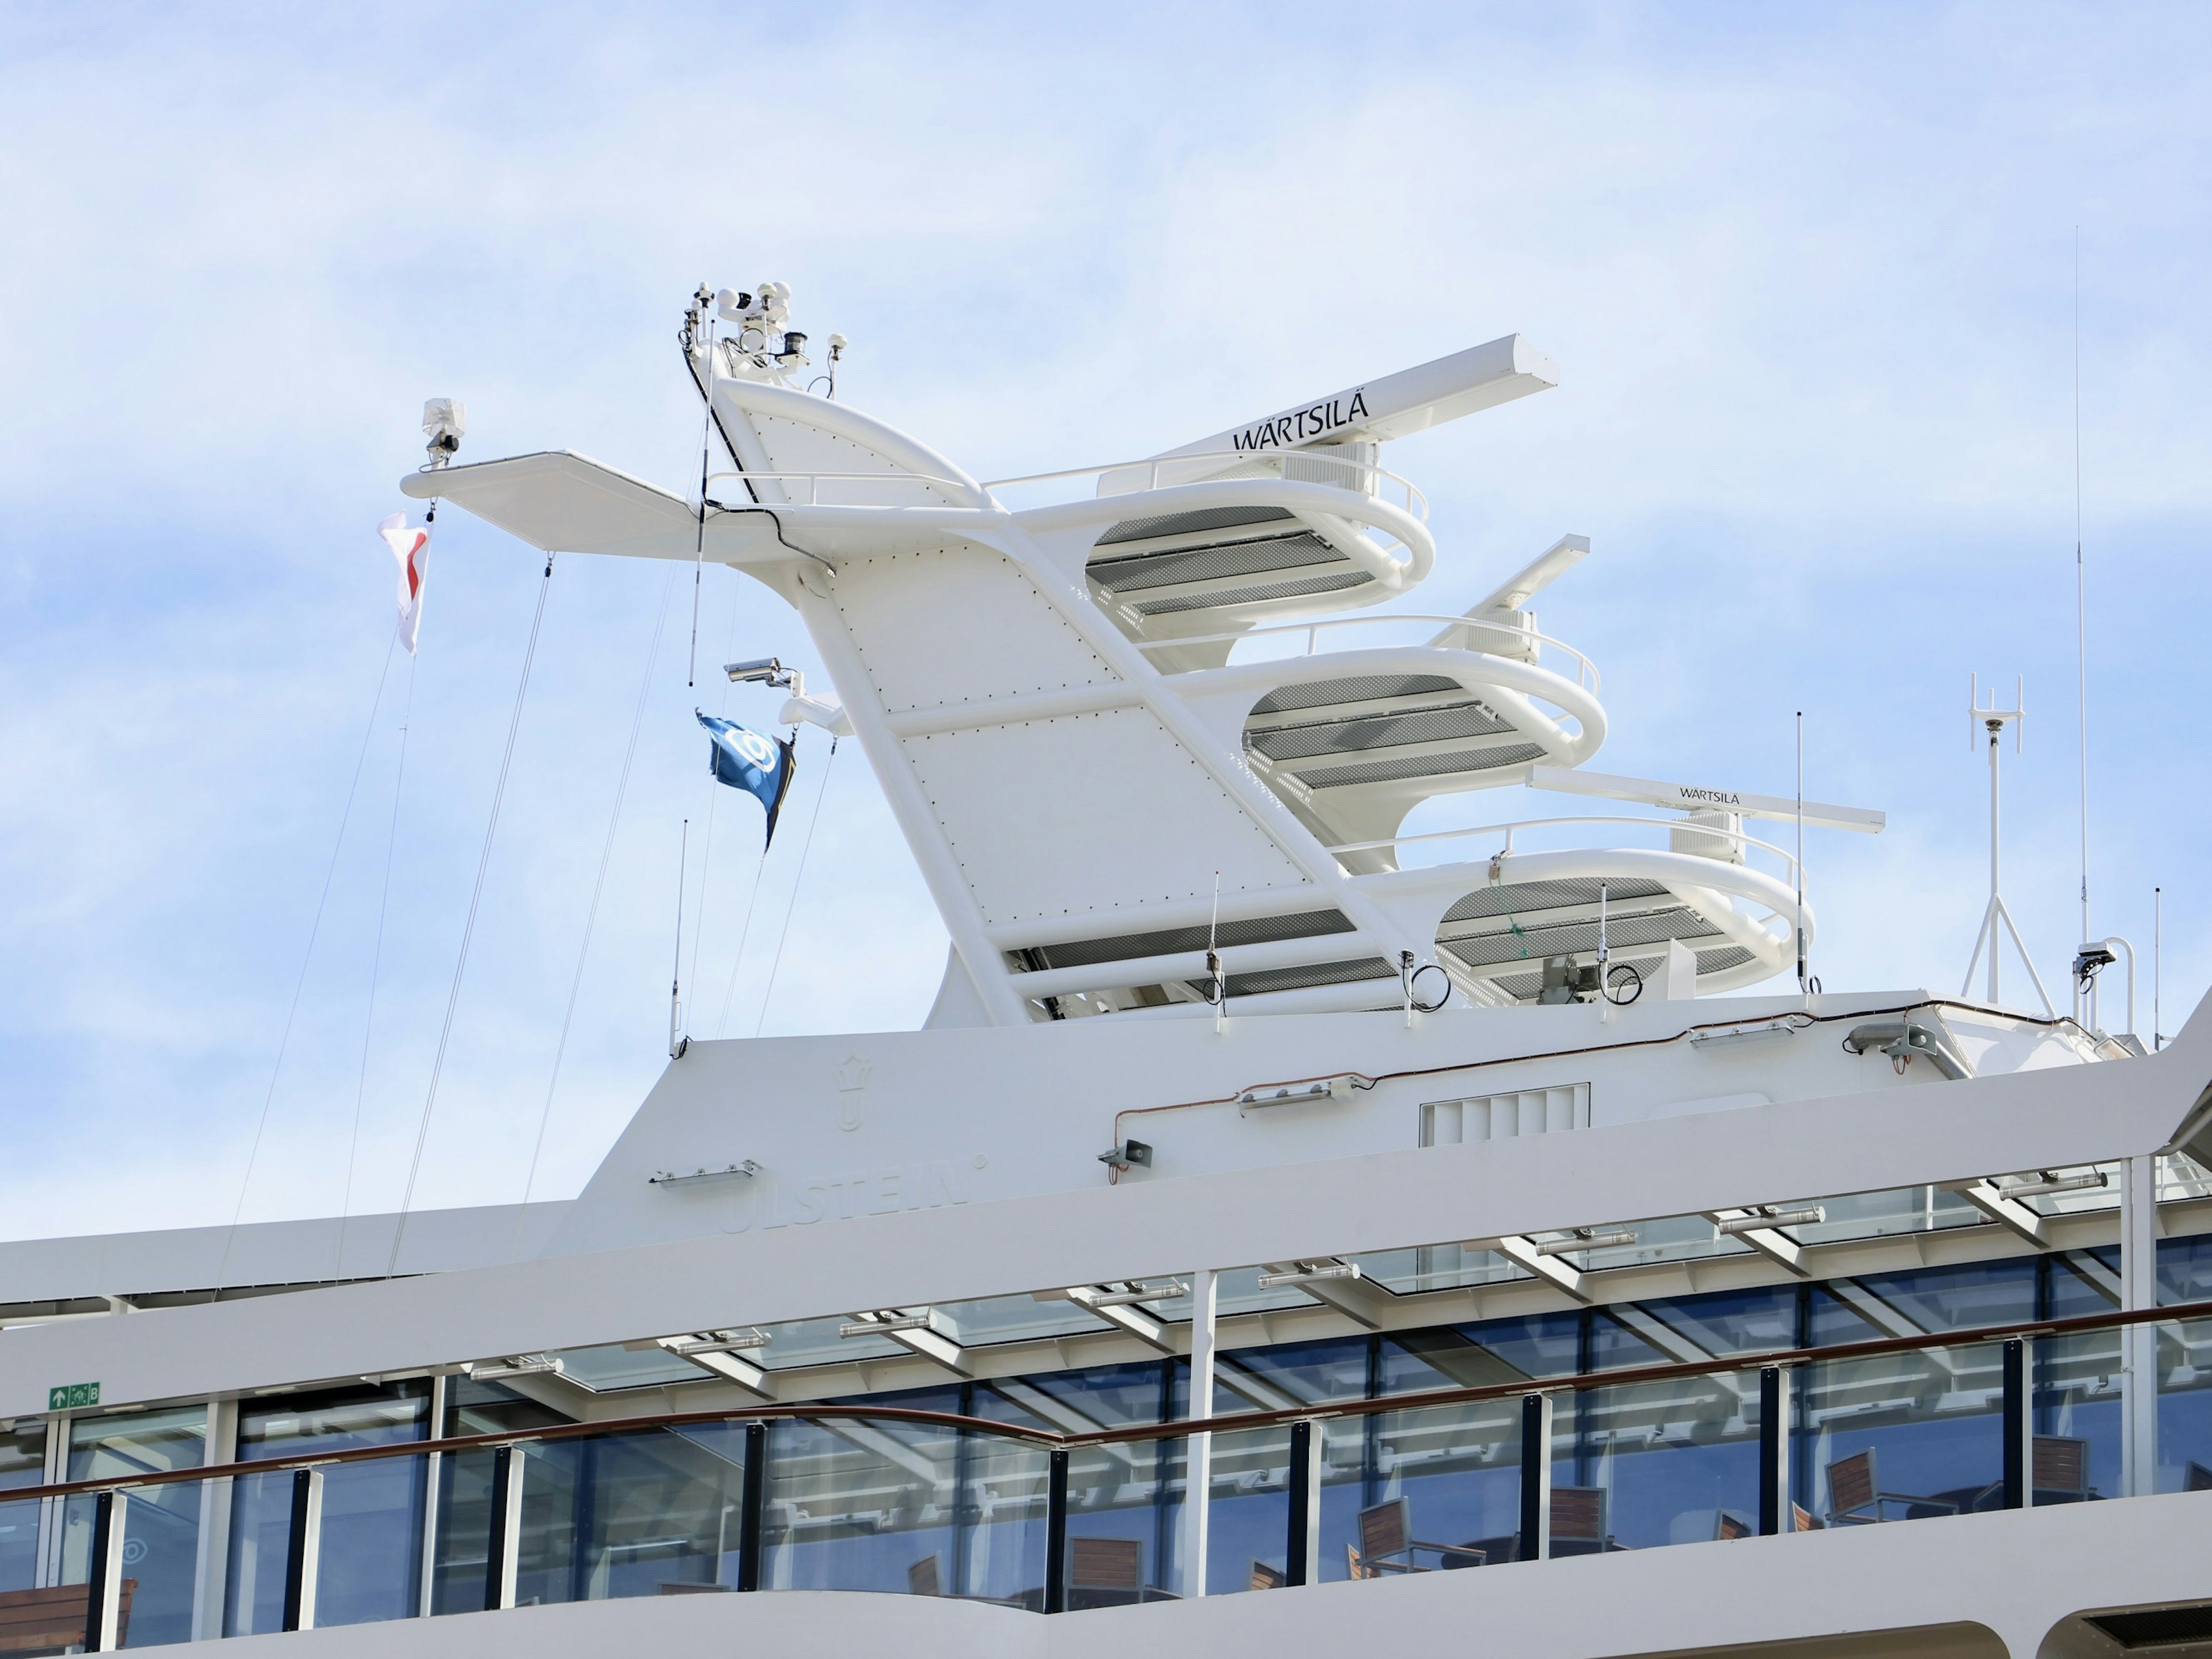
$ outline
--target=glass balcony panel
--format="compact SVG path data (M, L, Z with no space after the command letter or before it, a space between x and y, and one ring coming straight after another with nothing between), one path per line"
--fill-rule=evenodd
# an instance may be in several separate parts
M516 1599L549 1603L724 1589L734 1586L741 1523L745 1425L737 1422L543 1442L528 1450Z
M35 1582L41 1504L37 1499L0 1503L0 1593L32 1588ZM0 1436L0 1500L9 1490L44 1485L47 1429L43 1420L20 1420Z
M1992 1224L1963 1196L1929 1185L1872 1193L1788 1200L1777 1207L1790 1210L1816 1204L1826 1211L1824 1221L1786 1229L1789 1236L1802 1244L1820 1244Z
M2163 1492L2212 1490L2212 1319L2161 1323L2156 1328L2159 1382L2157 1490Z
M1483 1285L1532 1276L1493 1252L1454 1243L1369 1253L1344 1258L1358 1265L1364 1278L1400 1296Z
M131 1493L125 1515L123 1577L132 1583L132 1600L125 1645L138 1647L191 1640L194 1620L196 1571L205 1492L200 1481L180 1481ZM75 1480L122 1477L204 1466L208 1413L204 1406L73 1419L66 1478ZM62 1583L83 1583L88 1574L96 1498L87 1494L64 1501Z
M772 1423L763 1528L763 1588L839 1589L967 1596L1042 1607L1044 1571L1045 1492L1049 1456L1042 1448L963 1431L888 1420L826 1419Z
M1323 1583L1496 1564L1515 1559L1518 1522L1521 1401L1515 1399L1405 1410L1323 1423L1319 1575Z
M1221 1355L1219 1364L1261 1383L1260 1400L1247 1399L1230 1388L1217 1384L1216 1413L1281 1407L1285 1398L1301 1406L1368 1398L1372 1343L1364 1336L1240 1349Z
M2156 1168L2157 1200L2160 1203L2212 1197L2212 1174L2192 1158L2181 1153L2159 1157Z
M1289 1502L1290 1431L1285 1427L1218 1433L1212 1437L1207 1545L1206 1592L1211 1596L1279 1586L1285 1582Z
M2123 1338L2115 1329L2040 1339L2033 1343L2032 1504L2038 1506L2117 1497L2122 1494Z
M1636 1309L1678 1341L1715 1356L1737 1357L1788 1349L1796 1346L1796 1293L1794 1285L1776 1285L1692 1296L1650 1299L1636 1304Z
M1019 1420L1012 1414L1018 1410L1062 1431L1079 1432L1096 1428L1122 1427L1171 1421L1183 1415L1188 1388L1188 1364L1182 1359L1162 1359L1042 1373L976 1386L975 1414L995 1419Z
M1742 1372L1592 1389L1556 1396L1553 1455L1552 1553L1556 1557L1747 1537L1756 1531L1759 1504L1758 1373Z
M1797 1425L1792 1440L1792 1489L1813 1524L1823 1527L1925 1518L1995 1507L2002 1501L2002 1346L1981 1344L1809 1364L1798 1370Z
M1182 1593L1182 1520L1188 1473L1186 1441L1171 1439L1077 1448L1071 1451L1068 1486L1068 1606L1074 1610L1176 1598Z
M1886 1335L1906 1329L1936 1332L2034 1321L2037 1317L2039 1261L2026 1257L1950 1267L1923 1268L1894 1273L1867 1274L1827 1287L1841 1295L1852 1286L1873 1302L1861 1304L1861 1312L1875 1314Z
M320 1627L413 1616L419 1601L421 1528L428 1460L408 1458L330 1466L323 1471L322 1542L313 1621ZM428 1384L420 1380L382 1387L371 1385L249 1400L240 1404L237 1462L422 1440L428 1432ZM229 1636L281 1630L294 1474L285 1470L240 1477L230 1483L224 1632Z
M437 1538L433 1563L432 1611L438 1613L477 1611L483 1609L495 1454L483 1449L444 1455L440 1460ZM450 1382L444 1437L515 1431L567 1422L563 1415L497 1382L458 1378ZM525 1467L525 1534L534 1520L548 1513L547 1480L532 1481L539 1471Z
M1429 1345L1422 1349L1423 1357L1440 1370L1449 1367L1456 1382L1466 1371L1464 1386L1573 1375L1580 1369L1583 1320L1579 1313L1550 1313L1462 1324L1420 1334ZM1396 1340L1402 1345L1410 1345L1409 1336L1401 1334Z

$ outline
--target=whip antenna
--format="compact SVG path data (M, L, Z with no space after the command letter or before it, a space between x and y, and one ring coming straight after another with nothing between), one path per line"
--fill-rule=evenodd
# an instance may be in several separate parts
M2086 694L2086 591L2083 550L2081 416L2081 307L2080 236L2077 224L2075 235L2074 374L2074 462L2076 523L2077 702L2079 728L2079 775L2081 878L2079 894L2081 911L2081 938L2090 939L2088 884L2088 751ZM2078 1021L2081 1012L2082 992L2077 982L2074 1010Z
M1796 852L1795 861L1796 918L1795 921L1796 970L1801 994L1810 995L1807 939L1804 926L1803 830L1803 714L1802 710L1796 713Z
M679 855L679 878L676 918L676 943L672 973L669 1052L672 1060L680 1058L688 1048L688 1038L679 1040L680 1006L681 924L688 866L688 817L683 821Z

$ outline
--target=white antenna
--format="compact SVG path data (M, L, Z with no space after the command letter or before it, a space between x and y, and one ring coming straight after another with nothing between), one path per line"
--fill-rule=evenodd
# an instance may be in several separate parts
M2081 881L2080 884L2081 938L2091 939L2088 892L2088 749L2086 707L2086 605L2083 552L2081 421L2081 314L2080 234L2077 224L2075 237L2074 422L2075 476L2076 503L2077 691L2078 706ZM2078 1024L2082 1013L2083 990L2077 976L2075 995L2075 1014Z
M1794 863L1796 880L1796 912L1795 927L1797 979L1802 994L1810 996L1808 944L1803 923L1804 906L1803 840L1804 816L1803 763L1803 711L1796 711L1796 854Z
M681 1058L688 1047L688 1038L679 1039L680 1012L681 924L688 866L688 821L684 820L679 857L679 879L676 919L675 967L672 972L669 1053L672 1060Z
M2010 935L2017 952L2028 972L2048 1017L2056 1018L2055 1011L2000 893L1999 739L2007 723L2024 727L2024 678L2016 683L2015 705L2010 709L1998 709L1994 688L1985 706L1979 702L1978 676L1970 677L1970 749L1977 723L1986 731L1990 775L1990 896L1960 995L1967 996L1986 941L1989 951L1987 1002L2000 1004L2000 927ZM2016 754L2021 750L2022 732L2015 730Z
M2162 889L2154 885L2154 1052L2163 1047L2160 1016L2160 995L2162 985Z

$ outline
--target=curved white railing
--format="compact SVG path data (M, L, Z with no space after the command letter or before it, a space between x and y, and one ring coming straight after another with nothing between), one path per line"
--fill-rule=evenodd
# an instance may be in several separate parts
M1515 856L1516 832L1565 825L1626 824L1646 830L1663 830L1732 843L1747 850L1755 848L1775 856L1784 866L1783 883L1793 886L1798 877L1797 861L1787 849L1740 831L1686 818L1665 819L1621 814L1576 814L1420 833L1329 846L1324 849L1334 855L1372 851L1457 839L1504 835L1496 857ZM1720 872L1743 867L1706 858L1717 867L1715 885L1725 884ZM1705 854L1686 854L1680 856L1705 858Z
M1425 495L1408 479L1375 465L1300 449L1255 453L1249 451L1207 452L1158 457L1058 471L983 482L986 491L1062 480L1123 473L1142 477L1142 483L1133 483L1125 494L1162 487L1162 469L1189 469L1193 464L1227 460L1246 465L1285 463L1264 476L1290 477L1287 462L1334 470L1347 481L1335 486L1382 499L1386 483L1398 495L1405 510L1420 522L1426 523L1430 509ZM1202 481L1221 481L1221 475L1215 471ZM1200 482L1200 478L1177 477L1176 483ZM1301 482L1331 483L1328 479L1309 479Z
M1392 613L1322 619L1308 623L1285 623L1219 634L1137 641L1140 650L1152 651L1213 643L1235 642L1276 635L1305 634L1308 637L1307 655L1316 654L1318 635L1323 630L1397 623L1439 624L1498 636L1501 641L1514 643L1528 642L1559 652L1576 664L1575 683L1595 696L1601 695L1601 678L1595 665L1581 652L1551 636L1504 623L1485 622L1466 617L1409 613ZM1482 653L1504 657L1509 653L1492 652Z

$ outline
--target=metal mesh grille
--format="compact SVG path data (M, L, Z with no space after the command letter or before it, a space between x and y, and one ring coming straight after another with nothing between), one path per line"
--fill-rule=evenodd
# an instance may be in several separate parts
M1316 771L1300 770L1299 776L1309 787L1320 788L1483 771L1516 765L1543 758L1547 752L1540 744L1517 744L1502 748L1368 763Z
M1455 680L1436 675L1363 676L1280 688L1262 700L1251 711L1255 714L1285 713L1331 705L1442 692L1457 692L1462 689Z
M1226 975L1226 991L1232 997L1320 986L1350 983L1382 979L1396 980L1398 970L1381 957ZM1193 989L1205 988L1194 983Z
M1349 562L1344 555L1313 532L1304 532L1094 562L1088 568L1088 574L1117 594L1208 580Z
M1355 753L1405 744L1509 733L1515 729L1481 705L1472 702L1454 707L1364 716L1347 720L1321 722L1253 733L1249 745L1273 760L1282 761L1327 755Z
M1140 614L1147 617L1207 609L1214 609L1341 590L1368 584L1375 579L1363 569L1352 572L1138 604L1133 608Z
M1475 890L1451 908L1443 920L1447 923L1481 917L1522 915L1573 905L1598 903L1601 883L1594 878L1511 884ZM1646 880L1614 880L1606 884L1612 903L1668 896L1670 890L1662 884Z
M1246 506L1220 507L1121 521L1099 538L1095 545L1106 546L1168 536L1288 520L1295 516L1286 509Z
M1018 969L1053 969L1075 967L1204 950L1208 945L1209 927L1200 925L1129 935L1059 943L1012 953ZM1331 909L1221 922L1217 943L1223 947L1341 933L1353 931L1353 926L1342 911Z

